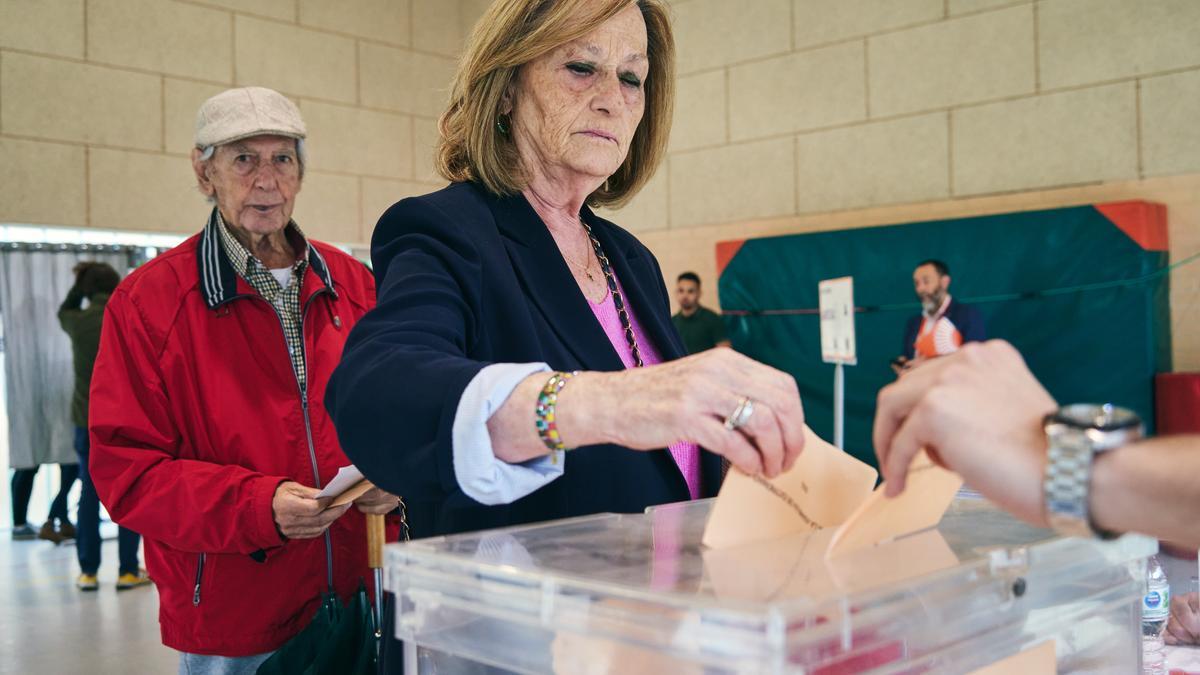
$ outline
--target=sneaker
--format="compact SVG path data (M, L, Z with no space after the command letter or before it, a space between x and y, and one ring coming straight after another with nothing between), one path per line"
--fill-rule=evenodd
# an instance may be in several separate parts
M79 575L76 582L77 588L82 591L96 591L98 588L98 580L96 575L84 573Z
M43 525L37 535L37 538L53 542L57 545L62 542L64 538L56 529L54 519L49 519Z
M28 523L17 526L14 526L12 530L12 540L31 540L37 537L38 534Z
M136 574L130 573L121 574L118 579L116 585L117 591L126 590L152 583L152 581L148 576L144 569L139 569Z

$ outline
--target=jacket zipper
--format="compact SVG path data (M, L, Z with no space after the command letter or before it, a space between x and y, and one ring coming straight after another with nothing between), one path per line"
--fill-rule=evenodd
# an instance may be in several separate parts
M315 452L315 444L313 439L309 406L307 398L307 381L308 367L304 336L304 325L308 309L315 298L327 292L323 289L316 292L305 302L301 312L300 323L299 346L306 375L305 385L301 383L293 365L292 370L301 400L308 448L315 487L319 489L323 486L319 476L318 463ZM330 591L334 589L333 576L333 565L331 536L327 528L324 537L326 551L327 573L327 586ZM267 302L265 298L258 298L269 305L279 321L288 353L289 363L291 359L291 345L287 345L287 333L283 318L273 303Z
M201 593L202 577L206 559L206 553L201 553L199 557L195 579L193 598L192 597L193 606L199 606L201 599Z

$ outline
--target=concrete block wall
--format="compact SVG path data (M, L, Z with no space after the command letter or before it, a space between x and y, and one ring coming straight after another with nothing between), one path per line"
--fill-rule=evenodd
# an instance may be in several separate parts
M433 173L430 155L443 102L464 37L481 9L453 0L0 0L0 222L184 233L198 230L208 209L195 190L188 159L196 109L204 99L230 86L261 85L280 90L298 103L310 129L310 166L297 205L296 220L315 236L340 243L365 243L380 213L399 198L436 189L444 182Z
M1200 39L1200 2L1181 0L673 0L678 54L678 97L669 157L651 186L611 218L637 232L658 256L670 286L677 273L690 269L715 279L714 243L721 240L1127 199L1150 199L1166 203L1170 211L1173 261L1200 250ZM1182 267L1171 280L1176 369L1200 370L1200 266ZM705 300L719 306L714 287Z
M759 219L1139 179L1200 171L1200 28L1200 2L1180 0L674 0L679 92L664 196L653 191L631 203L624 221L641 232ZM667 220L649 219L666 199Z

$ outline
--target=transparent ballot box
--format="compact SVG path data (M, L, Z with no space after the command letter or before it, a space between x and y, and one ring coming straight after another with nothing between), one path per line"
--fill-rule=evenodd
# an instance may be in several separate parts
M1066 538L1024 525L982 500L959 497L937 527L828 562L824 556L829 530L718 550L699 544L712 500L657 507L638 515L601 515L397 544L387 550L387 589L396 594L396 636L403 641L407 673L965 673L1040 654L1049 669L1017 666L1022 674L1059 673L1136 673L1140 658L1140 608L1146 557L1156 552L1156 541L1131 534L1110 542Z

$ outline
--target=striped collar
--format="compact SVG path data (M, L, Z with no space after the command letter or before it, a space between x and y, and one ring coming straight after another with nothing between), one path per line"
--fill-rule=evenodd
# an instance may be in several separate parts
M220 228L224 227L218 210L215 206L201 235L197 251L201 291L209 308L214 309L229 301L238 297L237 286L238 273L233 263L226 254L222 245ZM321 253L313 245L307 245L307 255L309 266L336 299L337 295L329 268Z

